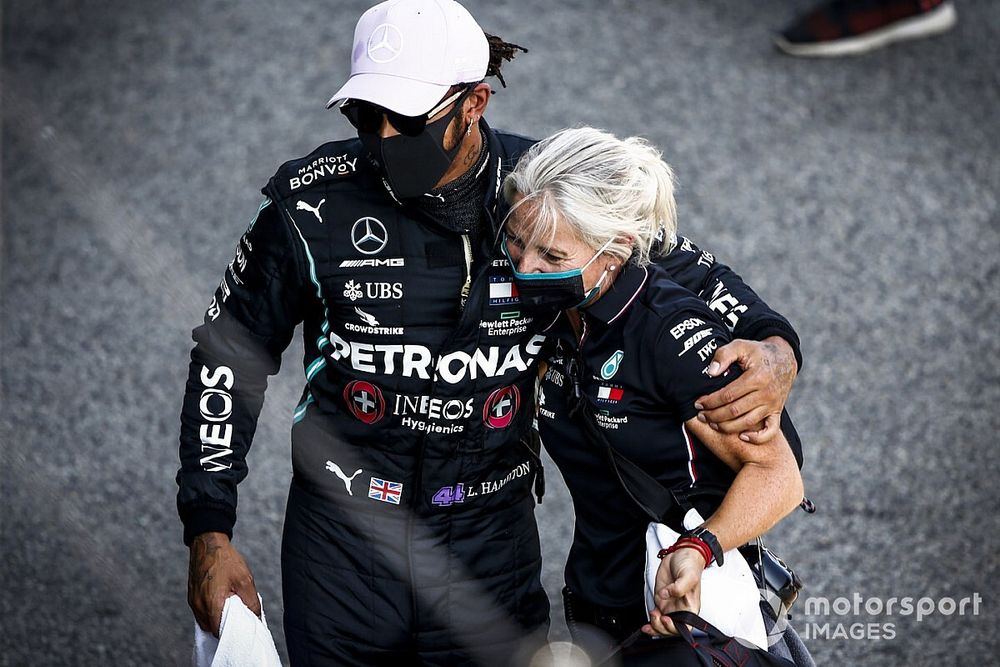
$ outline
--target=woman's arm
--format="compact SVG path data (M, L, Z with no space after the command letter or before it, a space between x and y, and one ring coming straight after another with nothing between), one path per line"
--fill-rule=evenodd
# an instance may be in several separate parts
M681 236L674 250L657 260L675 282L700 296L724 321L736 340L719 347L713 359L719 365L712 375L720 375L735 362L746 372L728 388L699 398L699 408L706 420L728 433L743 433L750 442L762 442L773 436L780 424L779 417L802 364L798 335L785 317L775 311L737 274L707 251L703 251L686 238ZM766 418L765 426L756 426Z
M744 544L766 532L798 505L803 497L804 489L799 469L785 437L781 432L764 444L751 444L741 441L738 436L717 432L695 418L685 421L686 428L718 457L738 473L718 509L703 524L719 541L721 548L725 552ZM676 610L689 610L697 613L700 609L700 581L706 562L698 549L682 548L662 558L656 577L655 596L656 609L650 610L650 623L643 628L647 634L676 634L672 622L662 615Z
M690 433L708 447L718 458L738 472L719 507L703 525L718 538L724 552L740 546L770 530L782 518L791 512L802 500L804 487L794 456L783 433L779 430L776 436L764 444L752 444L741 441L738 436L715 431L695 418L684 423Z

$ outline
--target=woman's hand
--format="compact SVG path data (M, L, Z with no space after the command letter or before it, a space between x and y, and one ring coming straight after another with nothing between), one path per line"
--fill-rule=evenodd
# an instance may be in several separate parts
M673 622L665 614L675 611L690 611L697 614L700 610L700 595L701 577L705 567L705 559L696 548L682 548L665 556L661 561L656 575L654 601L656 607L650 611L650 623L643 626L642 631L650 636L677 635Z

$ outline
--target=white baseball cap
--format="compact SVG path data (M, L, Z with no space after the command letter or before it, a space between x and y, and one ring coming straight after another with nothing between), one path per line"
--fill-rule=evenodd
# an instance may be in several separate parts
M453 0L388 0L368 9L359 20L354 35L350 78L327 103L327 109L346 99L364 100L407 116L417 116L431 110L445 95L450 87L456 84L483 80L486 75L489 59L489 45L483 30L465 8Z

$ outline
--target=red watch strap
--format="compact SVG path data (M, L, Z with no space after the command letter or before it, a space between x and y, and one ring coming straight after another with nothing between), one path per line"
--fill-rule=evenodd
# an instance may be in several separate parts
M714 558L710 547L705 541L693 536L680 537L672 546L660 550L657 555L660 559L682 548L693 548L699 551L705 560L705 566L708 567Z

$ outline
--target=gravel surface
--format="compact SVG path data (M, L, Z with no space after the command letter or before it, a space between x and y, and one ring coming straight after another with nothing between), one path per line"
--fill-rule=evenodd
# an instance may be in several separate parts
M769 539L808 584L795 621L820 665L996 665L1000 531L997 492L1000 415L1000 239L999 4L986 0L959 2L959 25L947 35L845 60L807 61L780 56L769 44L769 32L812 3L806 0L468 2L469 7L486 29L532 49L504 68L509 86L493 98L488 115L493 125L537 136L580 122L650 138L679 173L681 230L735 268L799 328L806 360L790 405L806 446L805 483L820 512L794 514ZM268 177L280 163L351 131L341 117L322 108L347 73L351 36L364 2L6 1L2 9L2 227L0 235L0 619L0 665L174 665L188 662L193 622L185 601L186 555L174 506L178 417L191 337ZM288 430L302 379L296 342L269 389L240 502L237 545L254 569L282 653L278 544L290 470ZM573 523L571 506L554 466L549 465L550 490L538 512L546 551L545 583L554 603L552 639L566 638L557 595ZM926 618L880 611L877 603L908 596L942 603ZM947 602L977 595L983 601L960 616ZM843 610L840 596L861 608Z

